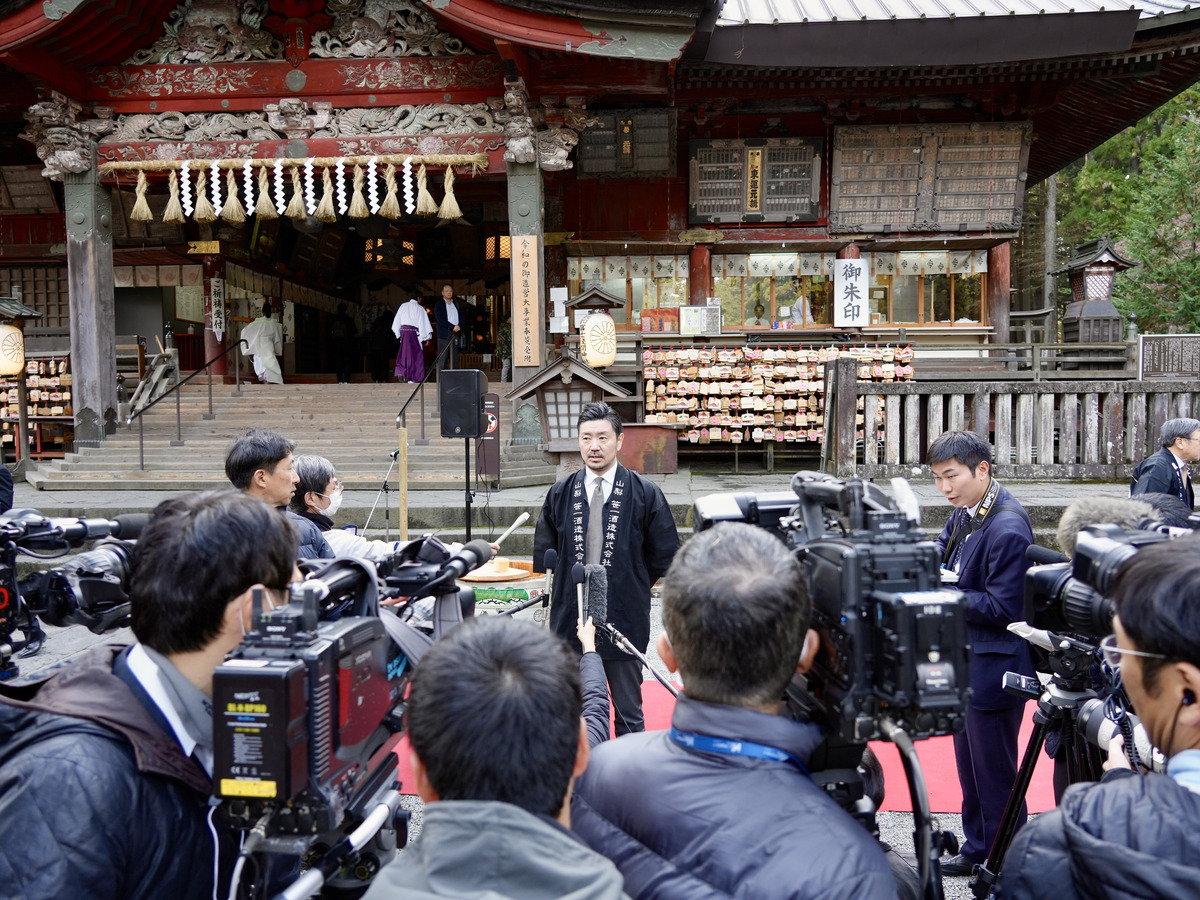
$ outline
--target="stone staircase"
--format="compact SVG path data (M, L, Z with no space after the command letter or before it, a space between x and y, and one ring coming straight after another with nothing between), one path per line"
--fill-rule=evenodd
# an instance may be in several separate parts
M222 463L231 440L252 426L278 429L297 443L297 453L315 453L331 459L348 491L379 489L399 437L394 419L410 389L397 384L350 383L266 385L243 383L239 398L231 385L213 385L213 419L204 419L208 411L208 384L201 378L179 391L183 446L172 446L176 439L175 398L169 397L143 416L145 469L139 468L139 436L137 420L131 428L121 427L99 448L83 450L37 466L25 476L32 486L46 491L95 490L198 490L228 486ZM419 397L408 410L408 487L409 491L463 489L465 472L465 440L440 438L436 385L426 386L425 431L428 444L418 445L421 429ZM554 483L554 470L536 447L510 447L511 425L502 402L500 419L501 461L500 486L505 488ZM475 475L475 452L472 440L470 472Z

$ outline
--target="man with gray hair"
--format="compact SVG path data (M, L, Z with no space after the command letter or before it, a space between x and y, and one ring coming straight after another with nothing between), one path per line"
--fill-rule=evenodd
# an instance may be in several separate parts
M1200 420L1192 418L1175 418L1164 423L1161 433L1161 449L1145 459L1134 468L1130 486L1130 496L1151 493L1166 493L1177 497L1194 510L1194 495L1191 481L1189 465L1200 460Z

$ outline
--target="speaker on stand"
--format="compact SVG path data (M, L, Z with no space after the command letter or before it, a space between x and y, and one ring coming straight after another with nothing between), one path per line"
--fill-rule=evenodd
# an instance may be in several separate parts
M473 493L471 489L470 450L471 441L480 438L486 433L487 427L483 398L487 391L487 379L482 371L474 369L446 369L439 373L440 431L441 437L465 439L465 530L466 542L471 541L471 508Z

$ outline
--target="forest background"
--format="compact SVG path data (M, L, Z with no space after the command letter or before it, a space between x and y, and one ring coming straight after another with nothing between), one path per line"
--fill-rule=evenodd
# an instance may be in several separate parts
M1057 323L1071 297L1065 273L1052 279L1053 302L1046 289L1046 272L1063 266L1079 243L1110 236L1123 256L1140 264L1117 277L1113 300L1124 315L1135 315L1139 332L1200 332L1200 86L1194 86L1052 177L1028 188L1025 223L1013 251L1014 309L1038 309L1055 304ZM1052 263L1046 247L1048 238L1053 247Z

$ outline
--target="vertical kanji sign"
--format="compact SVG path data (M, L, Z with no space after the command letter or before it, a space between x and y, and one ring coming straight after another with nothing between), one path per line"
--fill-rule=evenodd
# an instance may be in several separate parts
M834 276L834 327L862 327L869 325L869 314L868 291L869 282L867 261L862 259L836 259L835 263Z
M513 365L540 367L541 343L539 339L539 318L542 314L539 291L540 276L539 241L538 236L513 236L511 242L511 255L513 298Z

